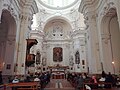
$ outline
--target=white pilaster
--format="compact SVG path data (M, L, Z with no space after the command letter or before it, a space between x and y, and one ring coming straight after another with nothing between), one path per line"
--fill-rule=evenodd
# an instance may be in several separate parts
M19 47L18 45L19 50L18 54L18 58L17 65L18 63L16 74L25 74L25 67L26 53L26 46L27 44L26 39L30 38L29 37L30 29L31 31L31 26L32 22L33 14L37 13L37 8L34 0L30 0L25 3L23 4L25 4L24 7L21 7L22 11L23 10L21 15L20 16L21 25L20 30Z

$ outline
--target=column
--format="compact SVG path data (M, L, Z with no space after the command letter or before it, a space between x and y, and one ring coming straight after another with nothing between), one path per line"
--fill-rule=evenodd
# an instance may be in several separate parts
M25 6L20 8L24 11L20 11L22 12L20 15L20 22L21 20L20 27L19 38L18 53L18 60L16 62L18 66L17 67L15 75L16 74L24 75L26 71L25 70L26 53L26 49L27 43L26 39L30 38L29 37L29 35L31 28L32 21L33 17L33 13L34 14L38 12L38 9L34 0L29 0L25 2Z
M1 22L1 18L3 6L3 0L0 0L0 24Z
M19 40L19 44L18 48L19 48L18 54L18 58L17 62L16 62L18 66L17 70L17 74L24 74L25 72L25 67L26 53L26 48L27 42L26 41L27 37L27 33L29 29L28 27L29 25L28 26L29 22L29 15L21 14L21 19L20 17L21 21L20 34ZM24 67L22 67L23 64Z
M98 43L99 45L98 38L98 33L97 29L96 22L97 15L93 12L88 12L90 13L87 13L85 18L86 20L86 25L89 27L87 28L88 34L87 40L88 44L88 48L87 46L88 50L88 62L89 72L92 73L97 73L101 72L101 66L100 61L99 50Z
M110 34L104 34L104 32L101 36L102 43L101 41L102 45L101 44L102 52L101 53L103 57L102 60L103 58L103 63L104 71L107 72L112 72L113 73L114 72L112 63L113 59L113 50L112 52L113 48L112 50L111 36Z
M120 0L115 0L115 2L117 14L119 26L120 29Z

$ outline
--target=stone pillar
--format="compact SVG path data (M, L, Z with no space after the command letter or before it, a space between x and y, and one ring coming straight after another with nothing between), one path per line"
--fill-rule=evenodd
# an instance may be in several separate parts
M117 14L119 26L120 29L120 0L115 0L115 5L117 10Z
M20 22L21 20L20 27L19 38L18 53L18 60L16 61L17 67L15 74L16 74L20 75L18 74L23 75L25 74L25 67L26 53L27 41L25 40L29 38L29 34L31 29L32 20L33 18L33 14L37 13L38 11L37 7L34 0L28 0L27 2L26 0L24 7L26 8L21 7L22 11L23 10L20 16Z
M1 22L1 18L3 6L3 0L0 0L0 24Z
M21 20L20 34L18 35L20 35L19 40L19 44L18 48L19 46L18 57L18 61L16 62L18 66L17 70L17 74L24 74L25 72L25 68L24 70L25 66L26 54L26 47L27 43L26 45L27 41L26 43L27 35L27 31L29 30L28 26L30 25L28 25L30 21L29 20L29 16L24 14L22 14L20 18Z
M99 46L98 39L98 33L97 29L96 22L97 15L93 12L88 12L85 16L86 21L85 19L85 21L87 26L88 36L87 45L88 45L87 49L88 47L88 61L89 73L97 73L101 72L100 58L99 53L99 48L98 44Z
M103 67L105 72L110 72L114 73L112 62L113 60L112 61L113 57L112 45L111 40L111 35L108 34L104 34L104 32L101 36L102 43L101 47L102 45L102 52L101 53L103 57L102 60L103 58Z

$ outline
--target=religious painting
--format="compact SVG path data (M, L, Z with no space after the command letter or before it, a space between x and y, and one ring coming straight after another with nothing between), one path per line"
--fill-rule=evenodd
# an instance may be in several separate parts
M63 54L62 56L63 52L63 51L61 47L56 47L54 48L53 49L53 61L56 62L60 62L64 60L62 60L63 58Z
M76 64L80 64L80 55L78 51L75 53L75 62Z
M41 56L39 51L37 51L36 56L36 64L40 64L41 60L40 61Z

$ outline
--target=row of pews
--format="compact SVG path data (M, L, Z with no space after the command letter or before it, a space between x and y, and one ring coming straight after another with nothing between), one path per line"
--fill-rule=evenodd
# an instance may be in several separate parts
M39 84L39 82L20 82L18 83L12 83L0 85L0 90L38 90Z
M91 82L83 82L83 84L82 89L85 90L86 90L86 85L91 87L91 89L95 89L106 88L110 88L108 89L113 88L112 83L104 82L93 83ZM76 88L77 86L77 84L73 81L68 81L70 82L72 86Z

